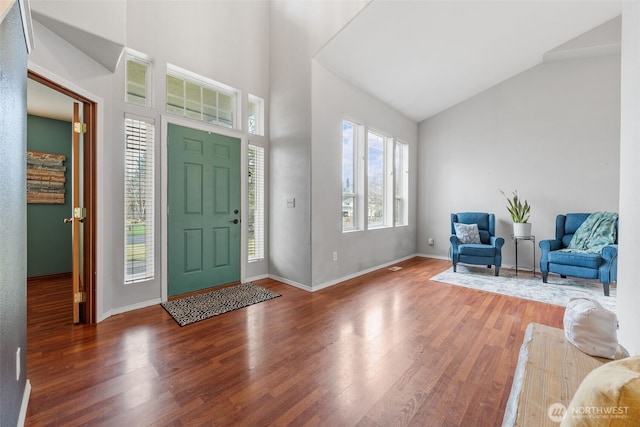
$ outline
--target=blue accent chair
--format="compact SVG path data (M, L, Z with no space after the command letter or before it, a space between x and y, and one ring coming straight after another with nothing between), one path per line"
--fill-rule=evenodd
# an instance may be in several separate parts
M450 253L454 273L458 263L480 265L495 266L495 276L498 276L502 260L501 249L505 242L503 238L495 236L495 215L493 214L478 212L451 213L451 233L450 240L451 244ZM461 244L456 235L454 223L473 224L477 223L481 242L480 244L469 243L465 244Z
M540 267L543 283L547 283L549 272L558 274L563 278L569 276L587 279L598 279L603 285L605 296L609 296L609 284L617 280L617 263L618 247L617 243L618 223L616 221L616 237L615 244L605 246L600 254L558 251L568 246L574 234L583 222L589 217L590 213L567 213L569 214L556 216L555 240L543 240L539 242L541 252Z

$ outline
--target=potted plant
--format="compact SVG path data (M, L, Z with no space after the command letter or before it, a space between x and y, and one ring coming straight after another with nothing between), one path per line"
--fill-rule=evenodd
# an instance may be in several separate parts
M512 192L512 197L508 197L502 190L500 190L507 200L508 204L506 207L512 219L513 223L514 237L527 237L531 235L531 225L528 221L530 214L530 206L527 200L523 200L517 193L517 191Z

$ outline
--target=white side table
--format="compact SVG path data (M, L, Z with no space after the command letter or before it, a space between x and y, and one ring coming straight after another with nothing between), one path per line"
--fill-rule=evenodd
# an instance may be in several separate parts
M511 237L514 241L515 247L515 274L517 277L518 269L518 245L519 241L531 241L533 244L533 275L535 278L536 262L536 244L534 235L526 236L517 236L511 235Z

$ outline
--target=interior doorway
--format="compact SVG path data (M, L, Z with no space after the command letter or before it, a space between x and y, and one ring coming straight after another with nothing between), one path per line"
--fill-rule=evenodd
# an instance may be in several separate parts
M29 116L48 118L54 121L70 122L70 131L68 145L71 154L66 165L62 164L63 169L70 169L70 181L65 178L64 199L71 199L63 218L52 219L62 223L62 227L67 226L70 243L76 241L76 246L69 244L70 268L72 273L70 277L76 284L69 294L68 306L59 308L72 313L73 323L95 323L96 319L95 287L96 267L95 253L96 219L96 103L89 99L33 71L28 71L27 110ZM47 196L46 192L55 192L40 182L43 187L40 201L56 196ZM58 160L64 162L68 156L57 156ZM76 103L77 117L72 117ZM56 181L53 177L43 181Z

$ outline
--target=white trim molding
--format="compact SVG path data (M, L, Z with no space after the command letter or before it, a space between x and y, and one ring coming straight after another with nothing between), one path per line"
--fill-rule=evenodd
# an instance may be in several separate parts
M24 426L26 421L26 416L31 389L31 385L29 380L27 378L25 385L19 416L17 423L17 426L20 427Z
M29 54L33 50L34 44L34 38L33 27L30 8L29 0L19 0L20 10L21 14L26 45L27 51Z

